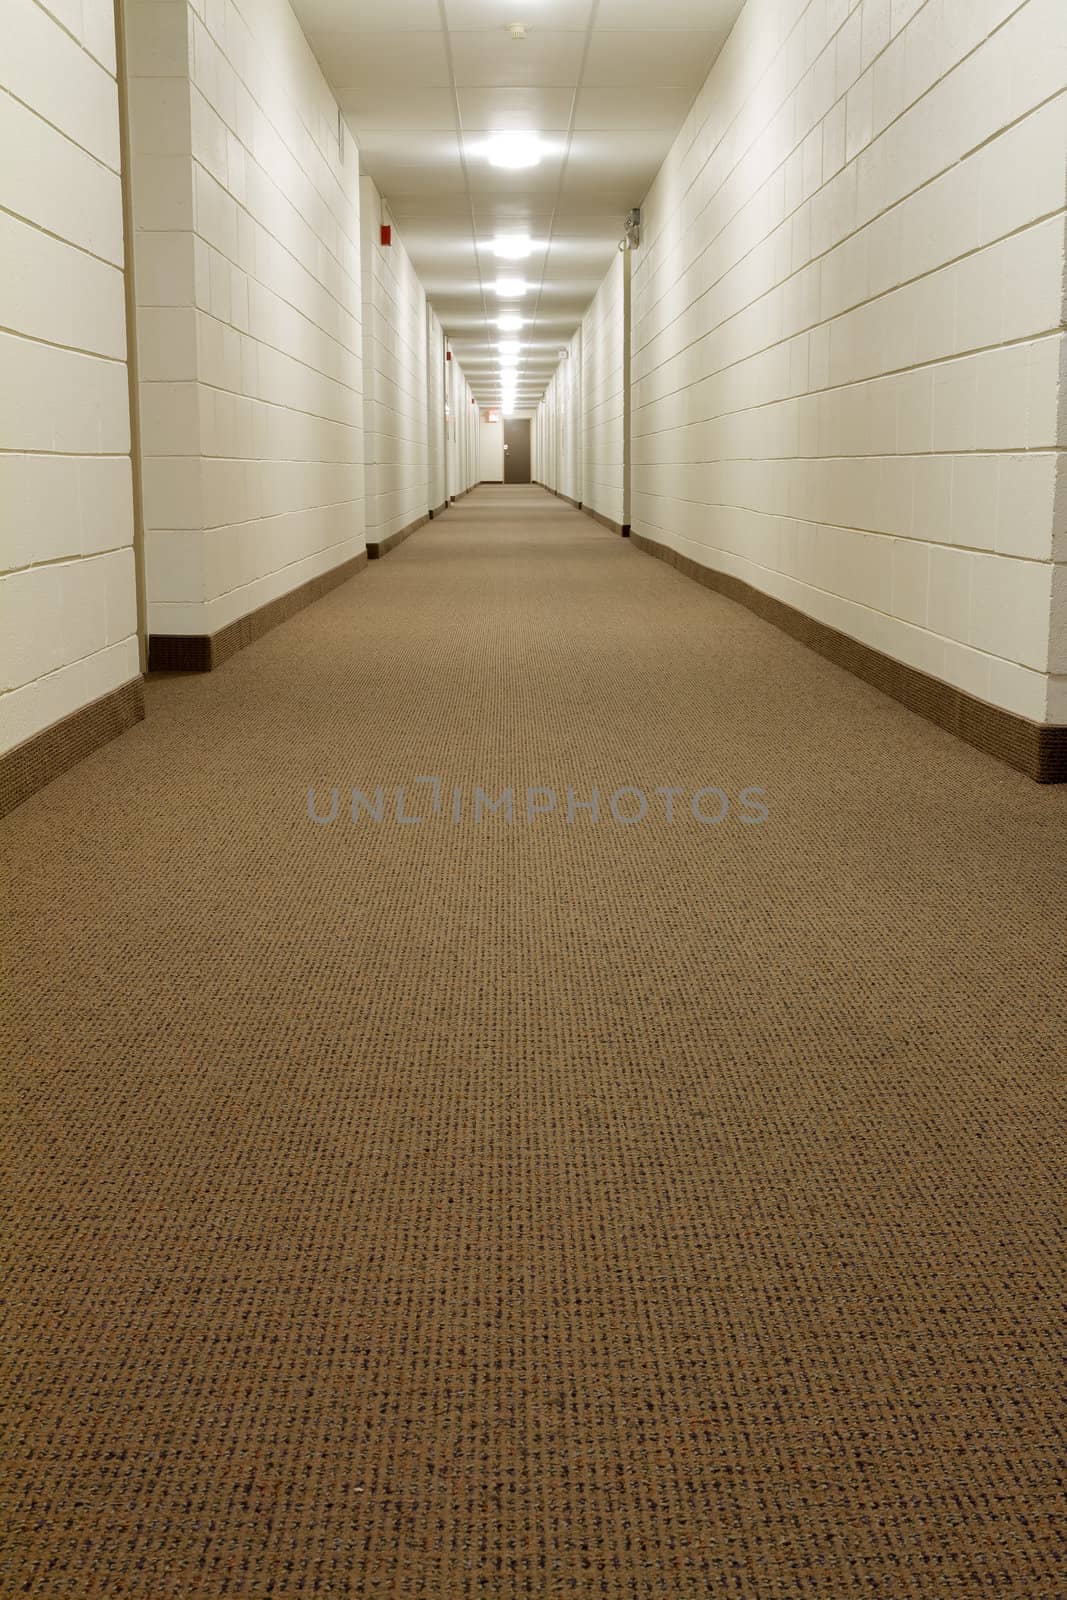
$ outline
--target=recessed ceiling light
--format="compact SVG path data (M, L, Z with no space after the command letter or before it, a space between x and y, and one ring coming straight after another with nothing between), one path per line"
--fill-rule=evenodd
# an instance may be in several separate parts
M513 339L498 341L497 348L501 355L512 353L517 356L520 346L520 341Z
M512 170L529 169L539 164L544 153L544 146L539 133L515 130L493 133L484 148L489 162L494 167Z
M496 280L494 287L498 297L504 299L515 299L523 297L527 293L528 285L524 279L516 277L501 277Z
M521 316L514 314L504 314L496 318L496 327L503 332L511 332L518 331L523 326L524 320Z
M493 254L499 259L506 260L521 260L529 256L533 248L532 242L528 235L515 235L511 236L497 236L492 243Z

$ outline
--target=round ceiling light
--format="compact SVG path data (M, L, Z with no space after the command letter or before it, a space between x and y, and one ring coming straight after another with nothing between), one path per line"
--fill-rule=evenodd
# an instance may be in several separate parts
M545 149L539 133L527 131L512 130L492 134L485 147L486 156L491 166L508 170L520 170L532 168L540 163Z
M512 261L522 260L529 256L533 248L532 242L529 235L496 236L492 243L492 249L497 259Z

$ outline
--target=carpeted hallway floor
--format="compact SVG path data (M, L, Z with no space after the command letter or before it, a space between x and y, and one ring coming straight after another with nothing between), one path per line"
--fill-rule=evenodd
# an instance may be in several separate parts
M927 724L537 489L482 489L354 580L207 676L153 681L147 721L35 797L0 826L7 904L4 1151L6 1530L0 1593L46 1597L342 1596L477 1600L1055 1596L1062 1464L1056 1402L1060 1252L1056 1085L1066 1026L1067 791L1040 787ZM621 786L649 797L645 821L614 821L607 798ZM349 820L349 791L382 785L384 818ZM692 793L722 788L730 810L721 824L695 820ZM474 788L515 790L515 816L474 812ZM558 808L526 821L525 789L554 789ZM599 788L602 813L565 810Z

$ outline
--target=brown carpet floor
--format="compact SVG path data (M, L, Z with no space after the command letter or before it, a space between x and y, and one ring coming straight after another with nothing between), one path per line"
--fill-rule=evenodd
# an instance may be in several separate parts
M536 489L482 489L394 553L208 676L153 681L147 721L24 805L0 829L7 882L4 1213L7 1472L1 1593L49 1597L600 1597L654 1600L1061 1595L1054 1533L1063 1502L1057 1383L1059 1220L1056 1077L1064 1056L1067 791L1037 786L935 728ZM669 825L657 786L742 788L766 789L767 822L698 823L683 795ZM605 813L522 817L526 785L601 792ZM431 809L420 775L443 779L442 813L416 825L395 822L391 790L405 785L407 811ZM474 786L520 790L516 820L471 814ZM606 797L620 785L649 793L644 823L615 823ZM347 821L347 791L382 784L386 817ZM337 823L308 821L308 785L323 809L340 786Z

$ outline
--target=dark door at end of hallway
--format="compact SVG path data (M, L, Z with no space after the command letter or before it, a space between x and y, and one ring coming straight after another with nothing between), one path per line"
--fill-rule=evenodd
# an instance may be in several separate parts
M504 483L509 484L531 483L531 473L530 418L514 418L504 420Z

